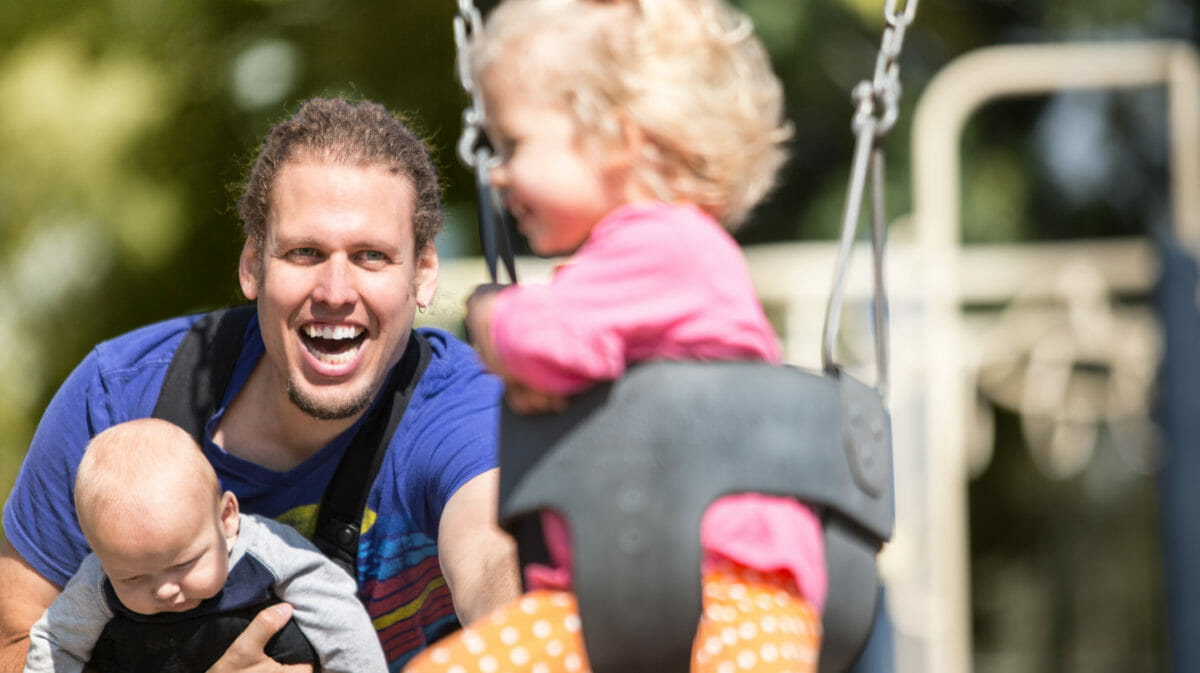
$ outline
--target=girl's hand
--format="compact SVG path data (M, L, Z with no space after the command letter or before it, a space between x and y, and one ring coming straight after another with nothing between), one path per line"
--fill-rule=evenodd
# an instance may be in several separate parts
M466 301L464 323L467 339L476 350L485 366L493 372L502 375L498 358L491 343L490 334L491 311L495 295L506 286L494 284L478 285Z
M497 293L507 286L497 284L487 284L476 287L466 301L466 313L464 321L468 339L487 368L505 380L505 401L514 412L525 414L560 412L565 410L567 403L566 397L533 389L515 379L504 370L490 339L491 310Z
M557 413L565 411L567 404L567 397L559 395L536 390L512 379L506 379L505 384L505 401L514 412L522 414Z

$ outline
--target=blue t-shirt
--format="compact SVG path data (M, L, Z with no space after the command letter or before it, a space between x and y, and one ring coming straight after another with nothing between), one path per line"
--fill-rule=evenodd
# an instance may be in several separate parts
M424 327L419 330L432 346L432 357L391 440L385 460L369 495L358 557L359 593L374 623L392 670L398 671L413 654L457 625L450 594L438 565L436 541L440 516L447 500L467 481L495 466L500 381L483 371L473 350L444 331ZM186 316L147 326L97 345L62 385L46 409L4 509L4 531L11 544L32 567L52 582L64 586L90 550L78 526L72 496L76 471L87 442L102 430L124 421L152 416L169 362L187 330L200 316ZM311 539L322 494L358 426L354 426L298 466L286 472L276 472L232 456L210 440L224 412L265 351L256 318L251 320L231 382L214 417L207 424L204 450L225 489L235 492L243 511L284 521Z

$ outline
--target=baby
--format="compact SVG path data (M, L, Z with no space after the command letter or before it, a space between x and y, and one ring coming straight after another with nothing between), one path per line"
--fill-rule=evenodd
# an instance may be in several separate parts
M81 671L87 662L100 671L172 670L206 671L261 608L281 600L293 606L293 621L268 645L267 653L282 663L319 662L321 671L352 673L388 670L371 620L357 598L355 581L291 527L253 515L240 514L235 494L221 490L215 473L190 435L173 424L157 419L140 419L113 426L92 438L79 466L73 493L80 526L93 551L32 629L25 673Z

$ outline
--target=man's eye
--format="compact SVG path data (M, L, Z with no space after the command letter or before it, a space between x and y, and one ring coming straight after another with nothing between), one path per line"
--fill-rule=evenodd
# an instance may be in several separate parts
M286 255L289 259L300 261L305 260L312 260L319 257L319 252L314 248L297 248L289 251Z
M376 264L383 263L387 263L391 260L386 254L380 251L372 250L368 250L360 253L360 257L364 262Z

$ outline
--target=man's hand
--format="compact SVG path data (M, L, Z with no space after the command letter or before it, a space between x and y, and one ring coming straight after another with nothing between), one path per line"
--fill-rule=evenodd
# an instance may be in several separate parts
M260 611L243 632L230 646L222 657L206 673L312 673L314 669L311 664L284 665L272 659L264 653L265 646L270 638L287 624L293 613L292 606L286 603L280 603Z
M60 592L60 588L42 576L27 563L5 538L0 537L0 673L21 673L24 668L29 645L29 632L33 625Z

